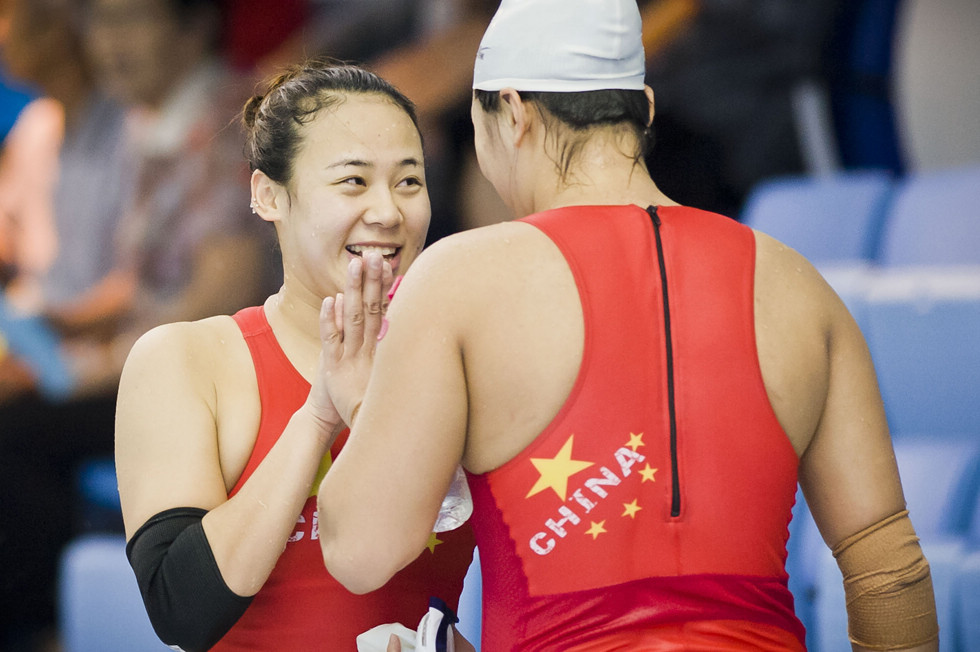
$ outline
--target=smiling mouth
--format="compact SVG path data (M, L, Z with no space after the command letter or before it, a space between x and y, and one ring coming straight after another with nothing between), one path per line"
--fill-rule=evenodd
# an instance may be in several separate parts
M395 247L355 245L350 245L345 248L351 254L362 257L364 253L371 252L376 252L383 256L386 259L390 260L397 254L399 249Z

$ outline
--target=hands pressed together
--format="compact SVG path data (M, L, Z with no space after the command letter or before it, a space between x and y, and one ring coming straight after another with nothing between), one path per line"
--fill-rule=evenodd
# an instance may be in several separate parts
M384 317L390 300L389 291L393 284L393 274L390 264L377 252L366 252L362 258L354 258L349 263L344 292L324 299L320 310L320 335L322 347L318 370L311 392L310 399L314 412L324 421L331 421L329 414L336 414L345 424L352 425L368 383L377 343L383 335L386 324Z
M326 421L329 415L337 415L345 423L352 426L367 387L378 341L382 338L387 327L385 316L391 297L394 280L391 266L380 254L369 252L350 261L344 292L324 299L320 311L320 335L322 347L317 375L311 390L311 399L316 414ZM455 649L459 652L472 652L476 649L453 628ZM392 635L385 652L401 652L402 646L397 636Z

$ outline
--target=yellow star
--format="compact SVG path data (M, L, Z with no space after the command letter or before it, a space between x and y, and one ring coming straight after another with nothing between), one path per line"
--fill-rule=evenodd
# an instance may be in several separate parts
M528 498L550 487L563 501L566 497L568 477L584 469L593 465L593 463L571 459L573 439L572 434L554 458L530 458L532 463L541 475L526 496Z
M594 540L598 537L599 534L607 532L604 527L605 520L598 523L591 521L591 528L585 533L592 535Z
M434 554L435 547L443 542L442 540L438 539L436 533L432 532L426 545L430 552Z
M309 496L318 496L319 487L321 483L332 463L332 457L329 449L321 460L321 461L310 492Z
M644 469L641 469L639 472L643 478L642 482L651 481L656 481L654 474L659 470L656 468L651 468L649 464L646 464Z
M630 503L624 503L623 505L625 510L621 516L629 516L634 519L637 512L643 508L637 505L637 499L635 499Z
M630 441L624 445L630 448L635 452L636 452L638 448L645 445L642 440L643 433L635 434L631 432L630 435Z

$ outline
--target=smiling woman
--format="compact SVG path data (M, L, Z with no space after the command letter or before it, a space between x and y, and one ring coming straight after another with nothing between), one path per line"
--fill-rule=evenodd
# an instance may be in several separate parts
M257 214L275 224L286 264L285 277L296 281L297 289L320 297L341 292L350 259L368 249L376 249L390 261L393 271L405 270L422 248L430 216L429 198L426 191L421 141L412 106L403 96L385 93L378 78L356 68L346 68L336 76L339 89L310 97L291 105L282 94L274 94L262 103L255 97L246 109L245 121L251 132L247 145L252 172L252 191ZM358 83L367 90L350 92Z
M312 386L320 350L318 317L323 299L343 291L349 267L360 269L363 254L381 253L385 269L403 274L422 248L430 216L421 140L411 102L382 79L359 68L315 61L291 69L271 82L266 93L249 99L243 113L254 213L275 225L282 252L285 283L261 305L227 316L159 327L142 337L129 356L121 384L117 410L117 470L130 558L152 623L163 641L186 650L311 649L355 650L355 636L385 622L417 623L427 611L429 595L439 595L455 608L472 555L473 539L468 527L446 534L383 588L365 595L352 595L324 570L320 549L315 490L346 439L346 427L321 385Z

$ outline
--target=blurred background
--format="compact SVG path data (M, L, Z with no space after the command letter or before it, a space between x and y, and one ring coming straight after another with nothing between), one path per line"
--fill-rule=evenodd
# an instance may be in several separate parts
M165 650L151 632L125 558L111 456L115 390L123 360L136 337L157 324L233 312L276 291L282 275L273 229L251 214L238 113L247 98L282 67L316 54L363 64L385 76L417 103L423 129L433 216L429 242L457 231L512 218L476 167L469 114L472 63L482 32L499 3L489 0L0 0L0 651ZM878 372L912 516L933 569L945 650L980 650L980 264L980 3L975 0L640 0L650 83L656 95L655 142L646 162L663 191L678 202L725 214L779 238L815 263L852 310L868 339ZM813 650L848 650L840 577L800 498L788 542L790 583ZM461 607L461 627L471 638L479 635L479 580L475 563Z

